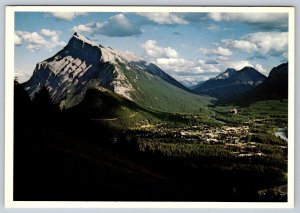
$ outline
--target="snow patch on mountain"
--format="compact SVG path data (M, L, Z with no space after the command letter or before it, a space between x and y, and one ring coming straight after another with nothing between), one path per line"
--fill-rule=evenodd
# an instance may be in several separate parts
M229 77L229 73L224 73L222 74L217 76L216 79L220 80L221 79L225 79Z
M220 74L216 77L214 78L218 80L226 79L235 74L236 74L237 71L234 69L228 68L230 69L228 69L224 72Z

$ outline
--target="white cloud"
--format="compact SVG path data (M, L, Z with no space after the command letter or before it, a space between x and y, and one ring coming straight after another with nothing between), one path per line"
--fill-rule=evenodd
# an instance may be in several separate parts
M238 22L249 25L253 28L256 29L260 29L264 31L287 31L288 29L288 13L251 13L244 12L240 13L209 13L206 17L218 22Z
M18 78L18 82L21 83L26 82L24 81L30 80L28 79L32 76L35 66L35 64L29 63L31 64L24 63L26 64L17 64L15 65L14 76Z
M59 33L61 33L54 30L44 29L43 28L40 32L42 35L51 37L54 36L58 36Z
M263 53L267 53L271 51L282 52L286 51L288 46L288 33L286 32L258 32L256 33L252 33L242 37L242 39L247 40L255 44L256 44L258 51L262 51Z
M14 74L14 77L18 79L16 80L20 83L22 83L28 81L30 79L31 75L28 74L23 72L17 72L17 70Z
M231 61L229 58L232 54L231 50L226 48L220 47L214 49L200 48L200 51L206 55L210 55L215 56L214 59L204 60L189 60L181 57L176 50L171 47L162 47L154 40L147 40L142 46L145 52L145 58L149 61L156 64L165 71L173 77L186 85L192 85L201 80L206 80L210 78L215 76L223 71L228 68L233 68L237 70L241 70L245 67L253 67L262 73L267 74L267 70L260 64L253 65L249 61L245 60L237 61Z
M58 19L69 21L73 20L75 17L80 16L84 16L88 14L89 13L81 12L51 12L50 14L54 17Z
M91 33L96 30L96 28L101 26L101 24L99 23L91 22L87 24L81 24L73 27L72 30L72 31L80 33Z
M153 62L163 69L163 70L170 71L173 73L179 72L202 73L203 71L203 70L196 68L196 66L194 62L181 58L158 58L151 62Z
M204 76L211 76L221 72L219 65L211 64L206 64L205 61L201 60L196 61L183 59L184 58L159 58L154 61L152 61L169 74L176 79L180 81L191 81L191 79L194 79L198 81L204 78Z
M233 68L239 71L240 70L244 68L245 67L252 67L256 69L258 71L264 74L267 74L268 72L261 64L257 64L253 65L248 61L243 60L241 61L229 61L225 62L225 65L229 68Z
M223 13L213 12L215 13L210 13L209 12L208 17L217 22L224 21L230 22L231 21L237 21L249 23L267 23L282 22L288 18L286 13Z
M132 23L131 22L124 14L119 14L109 18L107 22L103 23L103 25L99 25L98 23L97 30L94 32L97 34L101 34L114 37L123 37L141 34L142 33L139 27Z
M36 32L19 31L16 31L16 34L22 38L22 40L23 40L31 44L42 45L46 43L46 40L40 35Z
M191 62L188 61L182 58L157 58L156 60L157 64L163 65L176 66L188 66Z
M159 24L186 24L190 23L178 14L166 12L147 12L145 13L137 13L138 15L146 17L150 20Z
M218 56L216 59L219 61L229 61L229 58L225 56Z
M212 55L225 56L227 57L232 55L232 53L229 49L220 47L219 47L215 49L200 48L199 50L204 54L207 55Z
M254 67L255 69L262 73L267 73L268 71L260 64L256 64Z
M137 35L141 34L142 32L139 27L140 26L137 26L133 23L123 14L117 14L117 15L110 17L106 22L102 23L96 22L92 22L85 24L81 24L73 27L71 31L82 33L87 33L93 35L99 34L114 37L123 37Z
M280 55L287 51L288 45L288 33L286 32L255 32L257 33L252 33L242 36L240 40L223 39L222 42L226 47L235 48L249 53L254 51L257 52L265 54L269 53L275 55Z
M142 47L145 51L147 56L153 58L177 58L179 55L176 50L170 47L163 48L163 47L158 46L156 41L154 40L149 40L142 44Z
M243 40L237 40L223 39L222 42L225 46L238 49L242 50L249 53L257 49L257 46L253 43L249 42L251 41Z
M145 57L147 61L154 63L173 77L181 82L184 81L186 85L188 83L185 81L193 82L197 82L202 79L206 76L210 76L215 74L221 72L219 64L210 64L203 60L188 60L184 58L180 57L177 51L171 47L163 47L159 46L155 40L147 40L142 46L145 52Z
M45 29L43 29L40 33L47 34L47 38L46 40L43 36L36 32L18 31L14 33L26 44L26 48L30 51L33 52L41 50L46 50L51 51L55 48L57 47L66 45L67 44L63 41L59 40L58 33L58 32Z
M223 63L229 68L232 68L238 70L240 70L247 66L249 67L253 67L253 65L248 62L250 61L241 60L243 61L228 61Z
M50 40L49 42L48 40L49 46L51 50L57 46L64 46L67 44L63 41L60 41L58 36L53 36Z
M18 46L22 44L22 40L21 39L18 35L14 34L14 44Z

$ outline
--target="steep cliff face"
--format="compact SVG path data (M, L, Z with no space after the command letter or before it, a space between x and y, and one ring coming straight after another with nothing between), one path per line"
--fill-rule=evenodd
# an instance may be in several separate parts
M34 98L35 94L44 87L47 89L53 102L61 107L69 108L80 103L83 99L88 88L102 87L111 91L125 98L147 107L163 109L170 102L175 103L178 99L182 99L183 103L202 102L201 96L196 96L190 93L188 89L155 65L142 60L130 52L124 52L100 45L95 44L77 33L74 34L67 45L60 51L52 57L37 64L33 74L29 81L25 83L25 88L29 93L31 98ZM204 101L206 104L208 99L206 96Z
M96 45L84 39L76 33L70 40L66 47L65 47L54 56L44 61L37 64L33 74L29 81L25 84L25 88L33 99L35 93L39 91L42 87L46 87L54 103L61 103L71 106L79 102L84 97L82 97L88 87L99 84L101 80L104 80L102 76L113 78L112 72L109 71L111 68L105 64L100 63L101 53L100 48ZM100 75L99 71L100 71L104 74Z

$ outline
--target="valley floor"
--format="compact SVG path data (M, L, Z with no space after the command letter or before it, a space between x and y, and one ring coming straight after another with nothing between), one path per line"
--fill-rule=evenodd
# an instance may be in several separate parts
M34 115L30 114L16 117L15 124L14 159L14 200L23 201L29 200L82 201L215 201L239 202L287 201L287 141L275 136L277 128L287 128L287 101L281 102L258 103L252 106L238 108L236 115L229 112L234 106L222 106L211 108L209 116L198 115L178 114L168 120L159 121L126 129L111 129L106 122L117 122L117 120L105 120L106 125L99 124L98 120L79 120L61 112L53 112L44 117L38 114Z

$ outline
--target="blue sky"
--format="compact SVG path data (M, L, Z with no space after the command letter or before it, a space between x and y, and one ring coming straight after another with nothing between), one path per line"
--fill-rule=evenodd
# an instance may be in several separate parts
M98 13L77 13L73 12L65 13L20 12L15 12L15 73L22 82L31 76L36 64L52 56L66 45L75 31L99 44L117 49L134 53L145 60L156 64L176 79L190 85L215 76L229 68L241 69L245 66L252 66L267 76L271 68L287 61L288 41L288 14L282 13L180 13Z

